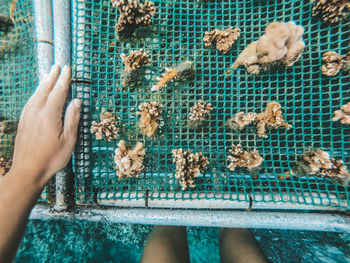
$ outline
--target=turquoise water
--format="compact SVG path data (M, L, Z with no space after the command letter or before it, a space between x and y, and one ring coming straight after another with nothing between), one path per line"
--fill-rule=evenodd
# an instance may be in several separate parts
M29 221L26 233L18 251L15 262L107 262L130 263L137 262L140 258L144 244L153 226L140 225L97 223L78 221L71 222L59 221ZM261 230L252 230L265 253L271 262L307 262L316 263L325 262L334 263L350 262L350 235L343 233L335 233L300 231ZM208 262L212 263L219 262L219 253L217 237L218 228L188 227L188 237L191 259L192 263Z

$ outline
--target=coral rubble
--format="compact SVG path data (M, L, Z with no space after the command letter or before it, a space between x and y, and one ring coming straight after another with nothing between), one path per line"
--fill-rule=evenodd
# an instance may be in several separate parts
M264 160L259 154L257 150L255 148L252 152L244 151L242 150L242 146L239 144L237 145L232 145L232 149L229 152L228 159L227 157L228 163L229 161L228 168L232 171L234 171L236 167L245 167L249 169L247 170L251 170L261 165Z
M147 54L142 49L138 51L131 51L129 55L127 57L127 55L123 53L119 56L122 58L125 67L122 74L122 80L123 78L122 84L123 86L128 85L133 85L137 82L138 76L138 68L140 68L143 64L147 64L151 62Z
M350 53L349 51L346 55L342 56L335 52L331 51L328 51L323 54L323 58L322 60L326 63L321 67L322 73L323 74L329 76L333 76L337 75L340 70L345 71L348 75L350 72Z
M248 112L246 115L244 112L240 112L231 117L226 123L228 127L234 130L240 130L251 123L255 123L257 127L257 132L258 136L267 137L266 130L267 129L283 127L287 128L287 130L293 127L284 121L280 103L274 101L267 104L265 111L258 114L253 112Z
M132 177L138 177L144 168L144 163L145 150L143 144L139 142L136 145L134 149L128 148L123 140L119 140L118 147L115 151L114 162L115 160L117 172L117 176L121 179L125 177L129 178Z
M176 165L176 171L175 178L180 179L180 183L182 190L186 190L188 187L193 188L197 185L194 184L194 178L198 177L204 170L205 166L209 163L207 158L202 155L202 153L194 153L190 150L184 151L181 149L175 149L172 151L173 157L173 161Z
M350 180L350 174L346 166L344 165L342 160L336 160L330 156L327 152L318 149L318 150L311 151L304 154L301 160L298 161L296 165L292 169L290 174L299 176L306 175L319 175L323 177L327 176L334 181L338 183L347 184Z
M210 103L204 102L204 101L200 99L195 103L193 107L190 108L189 119L191 121L198 122L204 121L210 113L210 112L212 109L212 107Z
M139 106L139 110L141 110L136 114L141 115L140 122L140 124L139 124L142 131L146 136L151 137L155 132L159 126L159 121L161 118L162 109L162 105L157 102L145 102Z
M236 27L236 28L229 27L228 29L222 31L222 30L215 29L209 32L206 32L203 39L204 42L206 47L211 47L216 41L216 48L220 51L224 53L227 53L231 48L240 35L241 30L240 29Z
M334 111L334 115L336 115L331 119L334 121L338 121L339 119L341 123L344 124L350 124L350 102L348 102L348 103L342 106L341 105L341 110L338 110Z
M235 70L241 65L245 66L250 74L259 74L261 70L266 71L272 66L277 65L292 66L297 61L298 61L305 46L303 39L304 28L291 21L287 23L281 22L274 22L268 25L265 30L265 34L258 39L258 40L251 43L242 51L232 66Z
M195 73L195 66L193 62L189 61L185 61L185 62L180 63L174 68L167 68L165 73L158 79L158 83L152 87L151 91L157 91L164 87L165 86L170 82L176 79L183 81L184 80L189 79L193 77Z
M119 17L118 22L115 26L118 40L128 37L134 32L137 27L142 26L147 26L152 24L152 18L156 12L156 8L153 2L147 0L142 3L139 2L139 0L111 0L112 5L118 9L120 13Z
M106 141L111 141L112 139L116 139L117 135L118 135L119 129L116 125L117 124L117 120L114 114L109 112L102 112L100 115L100 122L93 121L92 124L90 131L95 134L97 140L101 140L103 138L103 134Z
M338 22L347 16L350 12L350 4L349 0L313 0L311 1L316 2L312 10L312 15L315 16L321 16L322 20L326 22L329 21L330 23L334 23Z
M0 152L0 177L5 175L10 169L12 164L12 160L11 160L7 158L2 154Z

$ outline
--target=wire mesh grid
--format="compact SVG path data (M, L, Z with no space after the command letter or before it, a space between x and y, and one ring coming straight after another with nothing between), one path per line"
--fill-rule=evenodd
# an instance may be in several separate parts
M36 63L35 52L35 42L34 19L32 1L26 0L18 1L14 7L13 16L14 26L10 28L8 32L1 32L0 37L0 117L6 120L10 120L17 121L26 102L33 92L37 83ZM12 156L14 141L14 134L8 135L0 135L0 150L8 157ZM10 7L11 1L0 1L0 13L6 15L10 15ZM39 201L48 201L46 187Z
M119 15L108 0L73 0L73 6L73 61L74 77L73 94L83 98L84 112L75 156L76 190L76 199L83 202L99 199L138 199L147 196L152 199L220 199L248 201L251 196L256 202L272 202L277 201L343 208L348 208L350 188L335 184L324 178L307 176L278 180L277 176L290 169L299 157L306 151L319 148L328 152L334 157L350 164L348 127L332 120L333 112L349 101L349 77L341 74L331 78L320 74L321 61L323 52L330 50L343 54L348 50L350 31L349 19L333 26L311 16L312 1L256 1L252 0L210 1L190 0L172 1L154 0L157 10L152 27L139 29L128 39L116 42L115 25ZM291 20L305 27L304 39L306 46L301 58L294 66L284 69L277 69L253 77L243 68L226 73L237 56L247 45L261 36L266 26L275 20L287 22ZM284 128L270 131L266 139L257 136L254 127L235 132L225 127L224 123L229 117L238 112L262 111L270 100L281 103L285 118L294 127L288 131ZM209 158L210 164L203 175L195 180L196 188L183 191L175 179L175 166L172 161L171 151L176 148L191 149L195 152L201 152ZM124 139L132 147L139 141L144 143L146 148L145 170L139 178L118 180L113 159L114 151L120 139ZM243 169L232 172L227 169L227 155L231 145L240 143L248 151L256 148L265 160L259 173L251 174ZM139 84L134 87L121 87L121 75L123 64L119 54L142 48L150 57L153 62L141 69ZM163 106L163 123L156 136L150 139L142 135L138 126L137 108L143 101L159 101ZM95 140L89 131L92 120L99 120L99 115L102 110L110 111L119 116L123 126L121 135L116 141L108 142ZM151 93L151 87L166 68L186 60L194 61L197 67L195 80L186 82L174 82L156 93ZM231 26L241 28L241 35L228 54L222 54L215 49L205 48L202 38L205 32L217 28L222 29ZM202 128L192 129L187 126L189 108L199 99L211 103L214 109L210 117ZM199 195L187 195L195 192Z

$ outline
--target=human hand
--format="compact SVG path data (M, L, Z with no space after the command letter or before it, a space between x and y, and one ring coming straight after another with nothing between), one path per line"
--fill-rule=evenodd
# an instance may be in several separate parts
M54 65L51 69L50 73L41 81L35 92L24 107L19 123L15 143L13 162L10 172L15 176L32 177L39 187L43 188L55 173L66 165L70 159L76 141L81 107L81 100L77 99L72 100L67 109L65 115L64 122L62 122L63 107L65 102L70 82L71 72L70 67L65 66L60 75L60 70L59 66Z

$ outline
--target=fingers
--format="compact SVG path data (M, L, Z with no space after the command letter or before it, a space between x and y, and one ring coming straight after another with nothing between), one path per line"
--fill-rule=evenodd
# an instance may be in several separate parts
M47 103L48 107L49 107L55 111L61 111L63 107L66 100L67 94L69 87L71 75L71 70L69 66L65 66L62 71L56 83L49 96L47 100Z
M77 132L79 123L81 107L81 100L79 99L74 99L69 105L66 111L64 122L64 126L63 135L68 144L69 143L72 144L72 148L73 147L76 141L77 136Z
M56 65L53 65L48 75L45 77L43 79L39 84L35 92L32 97L32 98L35 102L36 103L46 103L47 97L48 97L56 82L59 76L60 71L60 67Z

